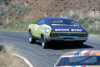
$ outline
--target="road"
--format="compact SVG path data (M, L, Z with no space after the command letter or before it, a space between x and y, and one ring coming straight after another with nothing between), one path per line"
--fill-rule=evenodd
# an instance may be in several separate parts
M90 36L88 40L85 42L83 47L82 48L78 48L73 45L74 44L68 43L59 43L59 45L56 43L52 44L52 46L51 46L47 49L42 49L41 45L40 45L37 43L33 44L29 44L28 38L29 36L27 32L22 32L6 31L0 31L0 43L1 45L5 45L12 44L12 45L14 49L19 55L23 56L29 60L34 67L53 67L57 60L60 56L62 54L66 52L79 50L83 50L87 49L90 50L88 49L92 50L90 49L95 50L99 50L100 48L100 36Z

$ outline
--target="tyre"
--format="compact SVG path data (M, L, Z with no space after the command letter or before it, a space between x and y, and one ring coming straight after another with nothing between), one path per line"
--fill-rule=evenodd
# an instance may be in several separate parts
M48 43L45 37L44 36L40 37L42 38L41 41L42 48L44 48L44 49L48 47Z
M83 46L83 42L75 42L75 46L79 48L81 48Z
M37 42L36 41L36 40L32 35L30 30L29 35L30 35L29 40L30 44Z

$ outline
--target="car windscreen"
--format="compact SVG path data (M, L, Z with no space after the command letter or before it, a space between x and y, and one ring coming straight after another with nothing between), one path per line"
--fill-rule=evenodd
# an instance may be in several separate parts
M81 65L100 65L100 56L79 56L77 57L67 57L61 58L57 65L58 66L71 66L76 65L74 66Z
M64 25L69 26L79 26L79 25L76 21L72 20L50 20L49 23L53 26L61 26L63 25L66 26Z

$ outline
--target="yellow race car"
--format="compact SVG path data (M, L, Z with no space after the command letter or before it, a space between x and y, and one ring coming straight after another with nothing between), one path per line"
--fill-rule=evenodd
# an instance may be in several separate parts
M76 21L74 19L68 18L54 17L44 17L42 18L41 18L37 24L30 24L28 28L28 31L30 35L29 39L30 43L32 43L36 41L36 39L40 39L41 41L42 47L45 48L48 46L48 42L55 41L53 42L58 41L68 41L75 42L76 46L78 47L82 47L84 41L85 42L88 38L88 34L86 30Z
M82 50L80 51L68 52L62 55L58 60L54 66L55 67L100 67L100 50Z

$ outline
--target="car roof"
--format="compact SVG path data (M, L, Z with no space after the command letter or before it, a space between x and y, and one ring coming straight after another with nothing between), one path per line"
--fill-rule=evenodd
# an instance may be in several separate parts
M72 18L68 18L60 17L42 17L42 19L49 20L53 20L54 19L59 20L57 19L68 20L74 20Z
M81 50L79 51L67 52L62 55L61 57L66 57L79 56L100 56L100 50Z

